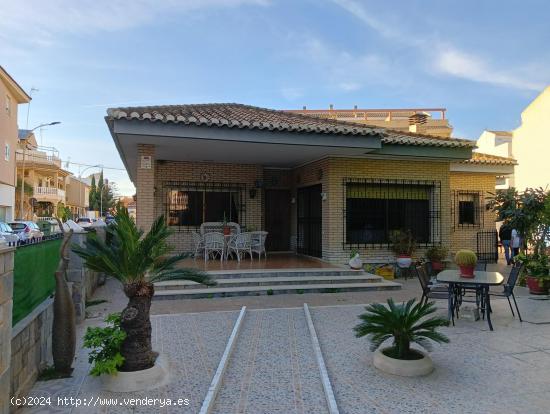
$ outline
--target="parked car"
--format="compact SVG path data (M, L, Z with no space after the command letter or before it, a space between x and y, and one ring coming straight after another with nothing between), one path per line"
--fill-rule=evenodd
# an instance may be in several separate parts
M14 232L10 225L4 222L0 222L0 237L2 237L8 244L16 243L19 239L18 235Z
M44 235L40 230L37 224L31 221L15 221L9 223L10 226L14 232L14 233L18 235L20 242L25 243L38 241L42 239Z
M105 223L108 225L112 224L116 224L116 222L115 217L111 215L107 215L105 218Z
M92 224L93 220L91 218L87 217L78 217L75 222L80 226L83 228L87 228L88 227Z

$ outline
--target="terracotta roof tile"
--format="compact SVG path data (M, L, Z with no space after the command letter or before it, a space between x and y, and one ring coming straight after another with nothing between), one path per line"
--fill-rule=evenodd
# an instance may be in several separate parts
M107 109L107 119L147 120L151 122L180 123L188 125L224 127L229 128L251 129L305 133L330 134L364 136L382 136L382 143L391 144L425 146L458 147L475 147L475 141L450 138L442 138L426 135L406 133L368 125L330 119L325 119L312 116L233 103L214 103L212 104L180 105L138 107L116 108Z
M463 163L474 164L479 164L502 165L516 165L517 161L513 158L503 157L490 154L481 153L477 152L472 152L472 158L461 162Z

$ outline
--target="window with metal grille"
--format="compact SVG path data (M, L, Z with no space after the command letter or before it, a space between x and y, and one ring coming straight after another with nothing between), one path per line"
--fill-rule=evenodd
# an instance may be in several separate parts
M458 190L452 192L452 215L454 222L454 228L468 228L481 227L483 224L483 213L482 209L483 201L483 192L479 191L466 191Z
M245 202L245 185L229 183L199 182L165 182L163 185L164 203L168 224L172 226L177 226L188 229L196 229L204 222L217 222L228 221L245 224L245 213L246 209Z
M439 181L392 180L352 179L344 179L344 197L345 201L344 220L344 244L348 247L385 247L389 246L391 233L398 230L411 230L416 241L422 245L431 245L440 241L440 219L441 189Z

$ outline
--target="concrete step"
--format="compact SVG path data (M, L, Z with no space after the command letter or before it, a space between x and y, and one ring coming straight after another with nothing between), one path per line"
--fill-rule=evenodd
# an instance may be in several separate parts
M247 278L266 278L289 277L302 277L315 275L318 276L352 276L367 274L362 270L353 270L342 268L307 268L299 269L273 269L257 270L253 269L227 270L209 271L207 272L210 277L214 279Z
M283 276L270 278L266 277L252 278L239 278L217 279L217 287L221 288L245 286L256 286L293 285L297 284L301 285L314 284L365 283L379 282L383 279L378 276L366 273L363 273L358 275L330 276L323 275L319 276ZM158 291L173 289L196 289L207 288L207 286L192 281L178 280L160 282L155 284L155 289Z
M228 287L217 287L194 289L172 289L156 291L154 298L155 300L168 299L180 299L203 298L243 296L256 296L272 294L288 294L292 293L296 294L307 293L332 293L353 291L386 290L400 289L401 285L397 283L388 281L376 281L378 282L360 283L327 283L305 284L248 286Z

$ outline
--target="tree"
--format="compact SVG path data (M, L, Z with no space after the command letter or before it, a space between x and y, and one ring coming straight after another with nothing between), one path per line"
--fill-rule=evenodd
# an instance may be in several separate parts
M543 254L550 235L550 193L545 191L541 188L534 189L528 188L522 192L518 192L513 188L498 191L493 199L490 201L489 206L496 212L498 220L504 221L512 227L516 229L523 240L523 248L532 247L534 255Z
M122 283L124 292L128 298L128 304L122 312L120 328L127 334L121 346L121 354L125 359L121 371L136 371L150 368L154 363L156 356L152 350L151 339L150 307L154 291L154 283L166 280L185 279L209 285L215 284L207 275L195 269L175 268L176 263L189 256L188 254L168 255L172 250L167 241L171 233L163 216L156 219L147 234L139 230L125 208L119 208L115 215L117 225L107 227L109 242L104 242L92 233L83 247L75 246L72 250L84 259L86 266L90 269L114 277Z
M89 208L90 210L94 210L96 196L97 194L97 189L96 184L95 175L92 175L90 190L89 195Z
M112 190L109 185L104 178L102 171L96 186L95 176L92 176L92 180L91 185L89 196L89 206L90 210L100 211L100 215L109 210L113 207L114 203Z

